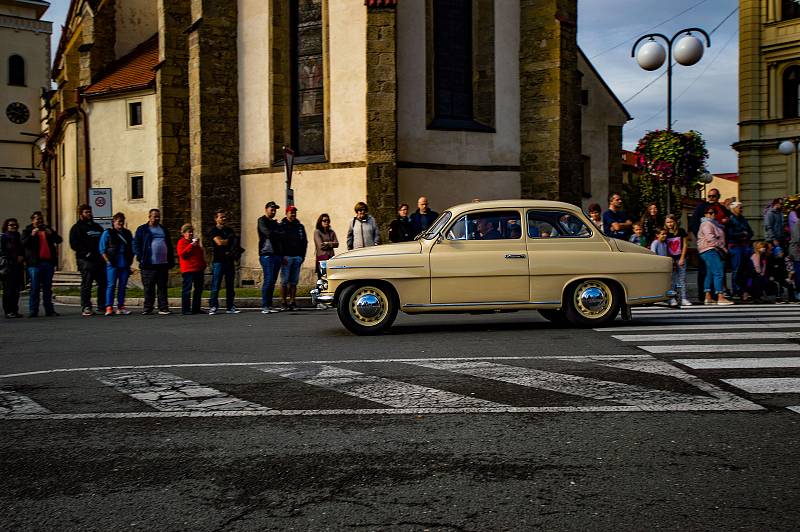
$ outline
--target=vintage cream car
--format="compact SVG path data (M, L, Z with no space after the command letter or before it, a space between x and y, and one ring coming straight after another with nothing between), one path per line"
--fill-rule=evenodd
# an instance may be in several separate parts
M672 259L658 256L639 246L602 235L578 207L567 203L532 200L498 200L458 205L444 211L431 227L413 241L358 249L341 254L321 264L323 275L312 295L312 300L336 306L341 321L348 330L361 335L375 334L390 328L399 310L409 314L453 312L483 313L535 309L550 321L586 326L600 326L612 321L621 310L628 315L631 306L648 304L666 300L675 294L671 289Z

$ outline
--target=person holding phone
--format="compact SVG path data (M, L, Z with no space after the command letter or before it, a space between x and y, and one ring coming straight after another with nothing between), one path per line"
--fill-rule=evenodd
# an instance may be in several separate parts
M184 224L181 229L182 237L177 242L177 251L182 278L182 315L201 314L200 306L204 282L204 273L206 268L205 253L203 247L198 238L194 237L194 227L190 224Z

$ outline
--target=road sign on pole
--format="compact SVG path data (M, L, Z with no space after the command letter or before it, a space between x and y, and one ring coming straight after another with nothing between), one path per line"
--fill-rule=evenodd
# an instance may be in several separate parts
M89 188L89 205L91 206L94 218L111 218L113 213L112 206L112 188Z
M291 189L292 181L292 175L294 155L294 151L288 146L283 146L284 162L284 166L286 181L286 206L288 207L294 204L294 195L292 187Z

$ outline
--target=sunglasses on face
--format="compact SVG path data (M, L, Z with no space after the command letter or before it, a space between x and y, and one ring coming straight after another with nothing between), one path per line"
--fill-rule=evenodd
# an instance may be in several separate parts
M328 219L322 219L321 222L328 222L329 224L330 220Z
M711 194L707 196L710 198L718 198L721 196L718 194Z

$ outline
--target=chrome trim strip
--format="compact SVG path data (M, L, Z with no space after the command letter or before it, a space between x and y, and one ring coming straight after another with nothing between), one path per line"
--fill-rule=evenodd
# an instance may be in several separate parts
M417 268L425 268L421 265L417 266L382 266L348 265L342 265L340 266L328 266L328 270L349 269L357 268L368 269L394 269Z
M506 306L531 305L560 304L561 300L555 301L546 301L524 302L482 302L460 303L448 303L426 304L413 304L411 303L403 305L403 308L417 308L440 307L464 307L487 306Z

